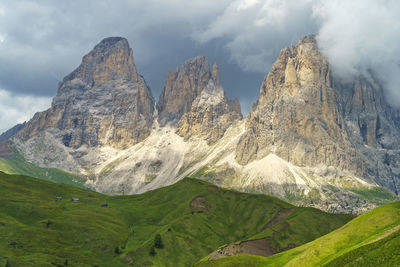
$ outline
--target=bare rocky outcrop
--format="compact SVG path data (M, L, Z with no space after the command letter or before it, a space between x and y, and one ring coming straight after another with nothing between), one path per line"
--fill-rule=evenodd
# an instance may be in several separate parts
M176 73L169 73L163 92L160 98L159 109L159 116L161 124L169 122L173 124L177 122L177 133L182 136L187 140L192 136L202 136L210 144L215 142L221 138L229 126L242 118L241 109L238 99L232 100L228 100L222 87L221 81L217 64L213 64L212 71L209 67L208 60L204 57L200 56L188 60L182 66L178 68Z
M399 145L396 141L400 139L399 120L399 112L390 107L386 102L380 85L372 75L368 77L355 77L353 82L344 83L335 77L328 62L319 50L314 36L308 36L301 39L297 45L282 50L278 59L261 85L259 99L246 119L246 132L241 138L236 150L236 160L243 165L272 153L298 166L314 167L319 165L332 166L340 170L348 170L360 176L384 186L397 194L400 188Z
M158 106L159 112L159 121L162 126L169 122L177 123L185 113L190 111L192 103L194 100L208 84L212 74L210 72L209 64L207 58L203 56L199 56L188 60L181 66L177 68L176 72L168 72L168 73L164 88L159 100Z
M57 134L62 140L63 144L67 147L79 148L82 144L92 147L100 145L108 145L116 147L126 147L142 140L149 135L152 123L154 102L152 95L144 79L137 72L133 60L133 53L126 39L119 37L111 37L103 40L88 54L84 57L79 67L63 79L59 86L58 92L52 103L51 108L34 116L18 134L19 138L25 141L47 129L54 128L59 130Z

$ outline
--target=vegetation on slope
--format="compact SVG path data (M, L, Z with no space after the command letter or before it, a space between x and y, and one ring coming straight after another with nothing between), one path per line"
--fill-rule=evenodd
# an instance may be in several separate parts
M85 179L62 170L54 168L42 168L36 165L26 161L22 155L15 149L13 149L13 156L4 158L0 157L0 171L4 172L8 174L18 174L25 175L41 179L46 180L52 181L60 183L68 184L84 188Z
M377 208L358 217L348 223L339 229L302 246L283 252L270 257L258 257L246 255L235 256L216 260L201 262L195 266L396 266L400 261L400 202L394 202Z
M100 204L106 201L106 197L100 194L86 190L66 185L53 183L23 176L0 174L0 263L7 260L9 266L54 266L68 264L74 266L92 266L108 261L114 257L114 248L124 241L124 236L128 235L129 227L119 219L119 213L112 209L101 208ZM80 202L70 202L71 197L80 198ZM62 196L64 200L53 202L57 196Z
M278 199L262 195L246 194L218 188L206 182L193 179L184 179L176 184L139 195L127 196L109 196L63 184L57 184L20 175L8 175L0 172L0 266L96 266L187 266L197 261L224 244L266 234L264 228L278 213L288 209L293 210L290 216L295 216L300 224L303 212L312 212L313 216L303 217L312 228L323 229L315 235L315 229L305 229L310 233L295 237L299 240L284 241L290 238L287 234L275 236L277 244L282 247L288 242L294 242L298 245L341 226L351 218L346 215L333 215L307 208L297 208ZM293 231L303 226L291 224L285 231ZM71 202L70 198L79 198L80 202ZM57 196L62 196L64 200L54 201ZM101 203L108 203L108 208L101 207Z
M383 237L387 234L382 235L382 239L377 241L350 251L335 259L329 262L326 266L392 266L396 266L400 265L400 232L399 227L395 227L394 231L388 231L389 233L388 237Z

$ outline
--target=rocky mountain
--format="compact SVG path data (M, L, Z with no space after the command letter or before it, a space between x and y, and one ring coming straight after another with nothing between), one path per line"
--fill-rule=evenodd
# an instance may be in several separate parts
M242 116L238 100L229 100L226 96L221 83L216 63L211 71L207 58L202 56L187 60L182 66L178 67L176 73L169 72L158 106L158 110L154 114L155 120L152 133L147 139L123 152L117 151L113 152L116 156L101 163L96 169L97 179L94 186L105 192L113 192L118 191L121 185L126 186L129 192L138 193L171 184L183 178L186 174L185 169L206 155L216 143L220 143L227 129L241 120Z
M159 120L161 125L164 125L169 122L178 122L185 112L190 111L192 103L195 99L207 85L212 77L209 66L208 60L204 56L200 56L188 60L180 67L178 67L176 72L168 72L168 73L164 88L159 100L158 106Z
M240 105L238 99L232 100L228 100L222 87L217 64L214 63L211 71L207 58L200 56L188 60L174 72L169 72L165 84L164 89L160 97L159 106L159 121L161 125L169 124L177 124L177 133L186 140L192 136L204 136L209 143L215 142L222 137L227 128L235 121L242 119L242 115Z
M222 87L217 64L214 62L211 73L208 60L203 56L190 59L183 64L175 73L169 72L164 89L160 97L159 112L159 120L162 125L168 122L172 123L177 122L177 133L187 140L192 136L203 136L209 143L213 143L220 139L224 134L227 128L235 121L242 119L242 115L240 105L238 99L232 100L228 100Z
M141 141L149 135L153 121L154 99L144 79L137 72L133 60L133 53L126 39L118 37L111 37L103 40L88 54L83 59L79 67L63 79L59 86L57 94L53 100L51 108L34 116L17 135L18 144L23 153L28 159L40 164L63 168L72 171L77 171L81 168L88 168L83 157L89 153L88 147L99 147L107 145L112 147L125 148ZM71 159L75 164L64 166L63 157ZM55 144L54 140L62 141Z
M241 138L236 150L236 160L243 165L272 153L298 166L316 167L320 165L333 166L336 171L348 170L355 174L385 187L397 194L400 190L399 145L400 136L399 111L392 108L386 102L379 82L373 77L356 77L352 83L344 83L334 77L328 62L319 50L314 35L302 38L296 46L282 50L279 57L261 86L259 99L246 119L246 132Z
M218 185L242 191L271 194L299 205L313 206L333 212L361 213L395 198L387 189L398 195L400 177L399 154L399 111L392 108L386 103L379 81L373 77L356 77L353 82L344 83L334 75L327 60L321 53L313 35L301 39L297 45L282 50L278 59L262 83L258 100L247 117L243 120L238 100L230 100L226 97L216 63L211 68L206 57L196 57L188 60L174 72L168 73L163 91L156 106L143 77L137 74L132 52L124 38L106 38L83 58L81 65L63 80L49 110L37 114L9 141L29 161L41 166L59 168L87 177L87 186L108 194L138 193L172 184L187 176L201 178Z

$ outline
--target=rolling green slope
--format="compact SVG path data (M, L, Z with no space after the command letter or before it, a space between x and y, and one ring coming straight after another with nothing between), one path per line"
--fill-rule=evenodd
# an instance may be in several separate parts
M381 236L382 239L367 245L358 248L350 251L340 256L329 262L326 266L394 266L400 266L400 231L398 226L396 228Z
M260 257L245 255L236 256L220 259L200 262L195 266L396 266L400 265L400 202L395 202L377 208L354 219L339 229L334 231L311 242L296 248L268 257Z
M299 245L339 227L351 219L349 215L334 215L308 208L298 208L272 197L242 193L218 188L206 182L194 179L184 179L176 184L139 195L111 197L83 189L18 175L8 175L0 172L0 266L88 266L188 266L204 257L222 245L241 240L270 235L277 249L283 249L288 242ZM285 220L289 222L280 233L271 236L269 225L273 220L277 228L281 221L276 221L277 215L285 211L291 211ZM158 242L154 248L156 235L161 238L162 248ZM306 223L312 227L297 226L293 223ZM298 229L305 233L290 236ZM63 201L53 201L58 196L63 196ZM80 198L79 202L69 201L73 197ZM101 203L108 203L108 208L101 207Z
M74 175L60 169L52 168L42 168L34 164L27 162L23 157L17 150L13 149L14 155L10 157L4 158L0 157L0 171L4 172L8 174L18 174L25 175L41 179L46 180L52 181L60 183L68 184L84 188L85 179L76 175Z

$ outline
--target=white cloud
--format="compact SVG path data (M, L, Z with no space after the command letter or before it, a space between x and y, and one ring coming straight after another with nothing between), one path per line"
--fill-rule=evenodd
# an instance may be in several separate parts
M226 40L225 48L230 52L231 59L237 63L240 67L246 71L259 72L265 73L270 67L276 59L281 49L286 46L294 43L301 37L308 34L313 33L317 30L315 20L312 16L312 10L314 2L309 0L270 0L258 1L236 0L227 7L222 14L210 23L206 29L194 33L192 37L201 43L204 43L214 39L225 38Z
M399 17L400 9L400 2L393 0L377 1L373 0L331 1L322 1L314 7L314 16L321 20L321 26L318 36L318 44L337 74L346 79L361 73L367 75L371 69L380 78L386 90L388 100L395 105L400 105L400 70L399 66L400 60L400 21Z
M223 38L225 42L225 48L230 54L232 59L245 71L261 72L266 73L276 59L281 49L287 46L296 44L298 39L307 34L316 33L320 48L333 67L334 72L343 78L349 78L359 74L367 74L371 70L380 78L386 91L386 95L392 105L400 105L400 15L400 1L394 0L347 0L264 0L260 1L246 0L236 0L227 7L222 14L209 23L205 29L193 34L193 38L201 43Z
M0 134L5 131L17 124L29 120L37 111L42 111L50 106L51 102L51 98L47 97L40 97L29 95L15 95L5 90L0 89L0 129Z
M245 10L259 3L261 1L259 0L242 0L244 1L240 1L237 7L237 9L238 11Z

